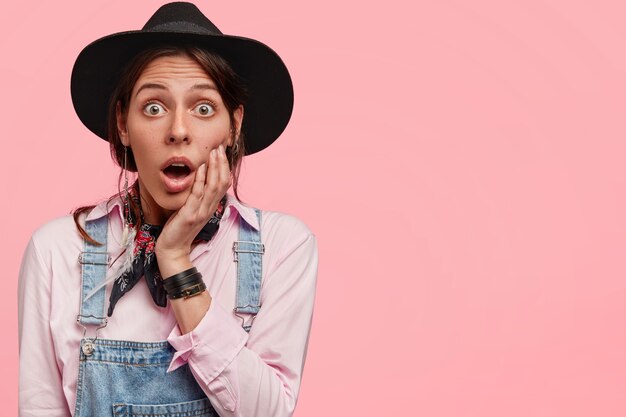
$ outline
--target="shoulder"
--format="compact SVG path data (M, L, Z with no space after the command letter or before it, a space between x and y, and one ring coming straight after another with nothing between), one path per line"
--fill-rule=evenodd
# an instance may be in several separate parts
M276 262L280 262L297 251L307 258L317 251L316 237L307 225L298 217L280 212L263 210L261 218L261 235L267 251L273 254Z
M262 235L266 236L269 234L280 234L285 236L298 237L305 237L313 234L309 227L300 219L292 215L279 212L262 210L261 227Z
M33 232L32 239L33 243L44 252L58 250L65 251L70 251L74 254L78 250L80 251L84 244L83 239L72 214L68 214L54 219L42 225ZM109 198L108 200L104 200L94 206L88 207L78 215L78 221L81 227L85 228L85 222L98 219L106 216L110 219L116 208L119 209L120 201L115 198ZM113 227L109 223L109 230ZM119 214L119 210L116 213Z
M32 242L36 247L41 249L42 253L46 252L51 253L55 251L68 252L74 254L84 246L83 239L72 214L68 214L54 219L42 225L36 229L32 236ZM85 228L85 222L98 219L106 216L110 219L116 208L119 215L119 208L121 201L118 197L114 196L104 200L93 206L87 206L83 209L78 209L79 214L77 218L81 227Z
M297 217L292 215L280 212L263 210L261 218L261 238L265 248L265 256L263 261L265 276L263 284L266 291L270 288L279 292L284 291L288 292L293 291L296 287L309 289L315 286L318 260L318 250L316 237L307 224ZM310 293L307 289L306 293Z
M313 233L305 223L295 216L281 212L256 208L240 201L236 199L232 196L228 194L228 205L235 209L238 213L241 219L255 228L258 226L257 215L253 212L258 209L261 213L261 219L260 230L262 239L266 244L270 241L278 240L288 242L303 240L309 237L314 237Z
M40 226L33 232L31 240L34 246L44 260L49 260L51 256L57 255L60 253L75 252L74 248L79 248L82 244L82 239L76 226L72 215L66 215L54 219Z
M33 233L32 237L39 245L49 244L52 242L66 239L74 236L77 232L76 226L72 215L65 215L51 220L37 228Z

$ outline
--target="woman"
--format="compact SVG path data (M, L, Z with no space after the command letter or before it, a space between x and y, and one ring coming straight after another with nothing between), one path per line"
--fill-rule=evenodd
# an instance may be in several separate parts
M280 58L268 47L254 40L224 35L191 3L173 3L162 6L141 30L115 34L97 40L82 51L72 73L72 97L78 116L93 133L110 142L113 159L123 168L124 188L109 200L48 223L34 233L23 257L19 286L20 388L20 416L109 416L113 415L210 416L291 416L297 400L311 322L317 266L316 238L301 221L287 215L250 208L226 192L231 185L237 197L237 179L242 156L267 148L283 131L291 115L293 96L291 80ZM137 180L131 185L128 172L137 172Z

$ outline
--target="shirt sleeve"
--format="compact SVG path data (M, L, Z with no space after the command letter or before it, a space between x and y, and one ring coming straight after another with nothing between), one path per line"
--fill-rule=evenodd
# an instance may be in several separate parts
M315 236L309 232L292 245L266 275L262 291L262 306L254 321L249 334L242 329L242 321L214 301L196 329L182 336L177 325L167 339L177 351L170 367L170 371L187 362L196 379L209 398L220 416L262 416L285 417L292 415L296 404L305 360L313 309L317 272L318 254Z
M61 374L58 368L50 327L50 310L51 306L50 293L51 274L42 259L33 237L30 241L25 251L20 269L18 287L18 326L19 348L19 389L18 408L20 417L64 417L71 415L63 393Z

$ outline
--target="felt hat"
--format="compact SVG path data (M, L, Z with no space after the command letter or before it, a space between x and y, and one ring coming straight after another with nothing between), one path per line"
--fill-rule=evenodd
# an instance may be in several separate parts
M86 127L99 137L107 140L107 122L109 101L124 68L141 51L161 45L187 44L214 52L223 57L240 77L248 93L248 100L245 107L242 129L244 135L246 154L252 154L265 148L275 141L285 128L291 116L293 107L293 86L288 70L278 54L266 45L253 39L223 34L195 5L185 2L167 3L158 9L141 30L121 32L103 37L86 46L79 55L74 65L71 78L71 94L74 107L79 118Z

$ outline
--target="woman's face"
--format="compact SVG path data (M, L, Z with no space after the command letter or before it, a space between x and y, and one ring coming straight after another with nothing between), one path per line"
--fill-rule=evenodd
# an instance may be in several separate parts
M196 171L203 162L208 164L209 152L220 145L232 145L232 137L230 116L213 81L196 61L185 55L178 55L158 58L148 64L133 87L126 117L118 109L117 116L118 130L123 144L131 148L136 162L145 220L150 223L162 224L172 213L183 205L189 195ZM234 111L234 124L237 132L240 128L244 109L240 107Z

